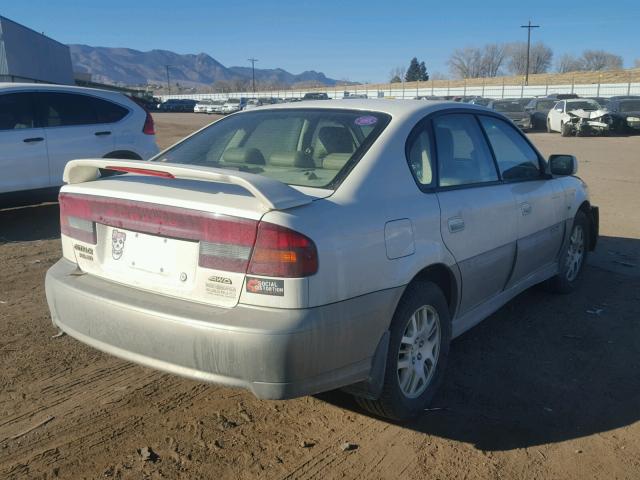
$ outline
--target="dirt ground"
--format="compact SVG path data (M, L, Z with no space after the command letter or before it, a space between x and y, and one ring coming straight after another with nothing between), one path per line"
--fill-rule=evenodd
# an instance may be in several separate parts
M147 479L241 478L293 479L374 478L439 479L585 479L640 479L640 246L640 137L590 138L562 138L556 134L537 133L530 136L543 153L573 153L580 159L580 174L590 185L593 201L601 207L601 240L579 290L568 296L554 296L537 289L528 290L453 344L445 384L422 419L401 425L373 418L359 410L348 397L338 392L288 401L258 401L248 392L190 381L131 364L95 351L66 336L55 338L42 288L45 272L60 256L57 206L53 204L0 211L0 479L102 478ZM166 146L214 118L190 114L156 114L159 144ZM352 442L358 448L343 452L342 442Z

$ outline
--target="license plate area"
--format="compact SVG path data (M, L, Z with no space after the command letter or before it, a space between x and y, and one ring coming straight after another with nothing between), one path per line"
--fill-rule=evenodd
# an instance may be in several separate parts
M101 229L102 247L103 271L117 281L141 286L145 288L168 287L177 291L183 291L192 288L197 265L198 251L198 242L174 239L105 226Z

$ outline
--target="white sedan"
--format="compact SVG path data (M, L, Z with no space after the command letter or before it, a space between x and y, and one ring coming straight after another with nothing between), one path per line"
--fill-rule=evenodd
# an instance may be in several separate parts
M607 111L600 106L596 101L589 99L567 99L569 100L559 100L549 112L547 118L547 130L549 133L554 132L560 132L562 136L580 135L584 135L595 132L602 134L606 134L610 128L610 116Z
M67 164L60 202L63 258L46 273L46 292L54 324L69 335L93 347L134 362L201 381L247 388L259 397L283 399L344 387L374 414L401 420L421 413L443 380L451 340L471 328L525 289L545 281L554 292L570 292L582 278L587 253L597 245L598 209L591 204L585 184L576 176L576 158L558 154L546 161L514 124L499 113L471 105L429 101L341 100L271 106L235 114L216 122L146 162L80 159ZM124 173L101 178L100 170Z

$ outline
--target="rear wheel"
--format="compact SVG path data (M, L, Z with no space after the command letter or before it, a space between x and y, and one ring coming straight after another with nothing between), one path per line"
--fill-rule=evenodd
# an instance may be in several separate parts
M390 333L390 341L386 363L384 383L381 395L377 400L372 400L356 397L361 406L375 415L396 420L405 420L420 414L430 402L442 381L448 355L451 336L450 318L446 300L442 292L433 282L417 282L409 286L398 306L391 324Z
M551 124L550 126L550 122L548 119L546 123L547 133L552 133Z

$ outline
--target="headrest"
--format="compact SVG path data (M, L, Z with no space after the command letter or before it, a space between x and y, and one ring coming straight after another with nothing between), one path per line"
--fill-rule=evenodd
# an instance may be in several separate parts
M321 128L319 131L318 136L328 154L337 153L353 153L354 149L354 144L350 132L344 127L331 127L327 126Z
M347 162L348 162L352 155L348 153L334 153L326 156L323 160L322 168L330 170L338 170L342 169Z
M255 148L230 148L223 153L222 160L224 163L235 164L253 164L264 165L265 161L261 152Z
M275 152L270 155L268 163L275 166L296 167L315 167L312 159L301 151L289 151L287 152Z

